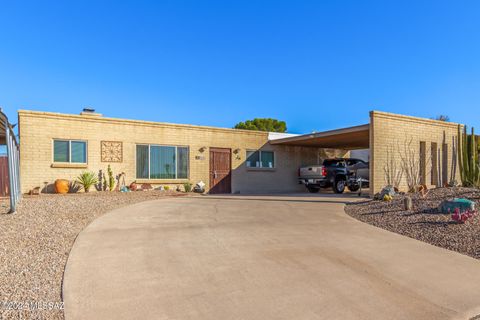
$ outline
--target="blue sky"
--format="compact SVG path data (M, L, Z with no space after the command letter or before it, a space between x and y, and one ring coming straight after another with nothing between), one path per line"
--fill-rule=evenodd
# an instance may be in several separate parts
M426 117L447 114L454 121L480 127L479 105L480 99L480 1L180 1L57 1L0 1L0 104L14 123L17 109L78 113L84 106L91 106L107 116L125 118L229 127L240 121L256 117L273 117L287 121L290 132L301 133L367 123L369 110L373 109Z

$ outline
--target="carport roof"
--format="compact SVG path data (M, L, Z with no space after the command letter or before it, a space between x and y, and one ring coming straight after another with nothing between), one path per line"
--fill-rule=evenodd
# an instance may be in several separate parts
M272 140L270 140L270 144L277 145L284 145L299 146L314 147L338 149L365 149L369 148L369 135L370 125L368 124L357 126L327 131L301 135Z

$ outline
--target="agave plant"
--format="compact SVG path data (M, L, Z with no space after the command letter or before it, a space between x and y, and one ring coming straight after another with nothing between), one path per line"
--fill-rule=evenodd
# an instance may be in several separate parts
M82 186L85 192L89 192L90 187L98 183L98 179L95 173L90 171L86 171L84 172L83 172L78 176L76 181Z

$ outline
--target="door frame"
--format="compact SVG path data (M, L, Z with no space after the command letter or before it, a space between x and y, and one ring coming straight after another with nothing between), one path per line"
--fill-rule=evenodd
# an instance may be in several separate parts
M220 152L228 153L225 151L228 151L230 161L229 162L229 174L230 178L229 193L224 193L227 194L231 194L232 192L232 183L233 179L232 174L233 170L232 165L232 149L230 148L214 147L209 147L209 192L208 192L210 195L210 190L214 189L213 188L213 180L212 171L213 173L212 166L213 164L211 156L211 151L215 152L217 150Z

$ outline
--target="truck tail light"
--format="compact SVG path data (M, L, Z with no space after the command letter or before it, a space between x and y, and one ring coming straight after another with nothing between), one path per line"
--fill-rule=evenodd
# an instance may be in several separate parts
M322 176L327 176L327 170L325 166L322 166Z

